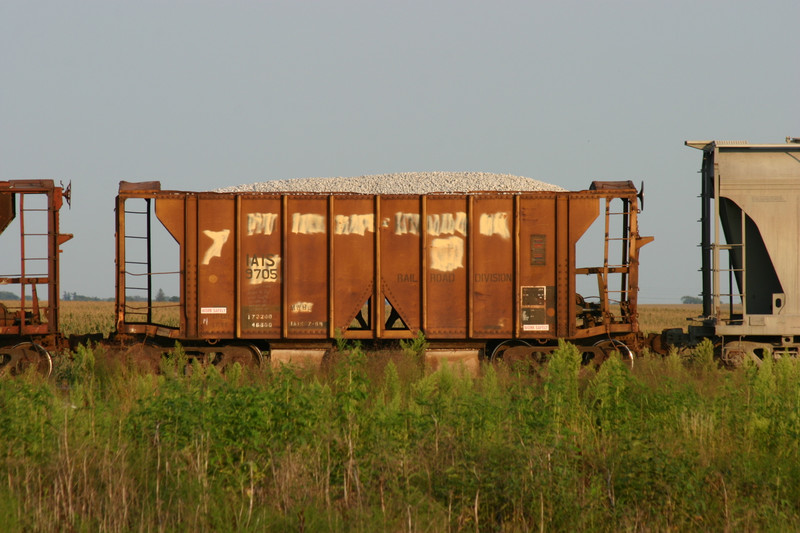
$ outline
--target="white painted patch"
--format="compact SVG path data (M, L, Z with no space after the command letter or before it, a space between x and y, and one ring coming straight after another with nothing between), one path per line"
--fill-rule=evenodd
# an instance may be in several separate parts
M200 312L202 314L227 314L227 307L201 307Z
M223 246L228 239L230 232L229 228L224 230L218 231L204 230L203 233L208 237L212 239L212 243L205 252L202 262L203 265L208 265L213 257L220 257Z
M307 234L326 233L325 216L311 213L307 214L294 213L292 216L292 233Z
M335 234L340 235L348 235L352 234L364 236L365 232L370 232L374 233L374 214L354 214L352 215L337 215L334 220L335 224Z
M298 303L291 304L290 307L291 312L296 313L311 313L313 308L313 302L296 302Z
M409 213L397 212L395 215L395 229L394 233L397 235L411 234L415 235L419 235L420 215L416 213ZM384 226L388 225L385 221Z
M479 231L481 235L489 236L498 235L504 238L510 238L510 234L508 220L509 217L507 212L496 212L498 213L491 214L485 213L480 216L479 223Z
M466 236L467 232L467 216L465 212L459 212L455 213L450 213L427 215L427 233L432 236L447 235L452 235L456 233Z
M278 216L276 213L247 213L247 235L253 235L258 234L271 235L275 229Z
M431 262L430 267L432 270L436 270L444 272L450 272L463 267L464 245L464 238L456 236L452 236L445 238L437 238L432 240L430 246L430 258Z

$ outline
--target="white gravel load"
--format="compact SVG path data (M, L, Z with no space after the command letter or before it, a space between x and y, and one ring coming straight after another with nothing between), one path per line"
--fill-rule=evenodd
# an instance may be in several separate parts
M512 175L481 172L406 172L355 177L303 178L283 180L274 180L217 189L216 192L316 192L320 193L343 192L366 194L421 194L442 192L447 193L491 191L566 191L561 187L530 178Z

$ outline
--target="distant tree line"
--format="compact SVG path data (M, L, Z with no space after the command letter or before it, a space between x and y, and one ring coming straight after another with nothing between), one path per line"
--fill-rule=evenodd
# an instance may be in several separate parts
M683 296L681 299L682 304L701 304L703 303L701 298L693 296L690 296L686 295L688 296Z
M160 302L179 302L179 296L173 296L167 297L164 292L163 289L159 289L155 298L155 301Z
M69 292L65 291L62 295L62 301L114 301L115 297L110 297L104 298L82 295L75 292ZM154 300L158 302L179 302L179 296L166 296L163 290L159 289ZM128 296L126 300L131 301L141 302L148 300L143 296ZM18 296L8 293L0 292L0 299L17 299ZM10 295L7 298L4 294Z
M0 291L0 300L17 300L19 299L19 295L11 292L5 291ZM30 294L27 298L27 299L31 299Z
M69 292L65 291L62 295L62 301L112 301L115 299L113 297L109 298L102 298L90 296L79 294L75 292Z

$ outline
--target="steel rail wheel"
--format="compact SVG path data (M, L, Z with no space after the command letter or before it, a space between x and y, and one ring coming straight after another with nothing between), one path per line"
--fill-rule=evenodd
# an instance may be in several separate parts
M0 348L0 358L2 358L0 369L0 375L6 375L17 376L26 372L28 368L35 367L36 371L47 378L52 373L52 358L49 352L37 343L27 341L16 344L12 347Z
M518 347L522 346L527 347L531 347L531 344L526 341L518 339L509 339L503 341L494 347L490 356L489 360L493 362L502 359L504 352L510 348Z
M594 363L599 366L610 357L612 353L616 351L620 354L622 360L632 369L634 362L633 352L622 341L615 339L603 339L594 343L593 347L599 349L602 355L598 358L596 353L594 359Z

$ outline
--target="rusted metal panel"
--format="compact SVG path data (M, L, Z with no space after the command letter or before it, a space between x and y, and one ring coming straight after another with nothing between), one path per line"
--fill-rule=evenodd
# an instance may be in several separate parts
M236 252L234 244L236 240L235 207L235 196L225 196L207 198L199 197L197 205L198 271L198 291L199 335L205 338L234 338L235 312L235 274Z
M571 312L574 299L570 299L569 286L571 278L574 278L574 266L570 262L574 257L570 246L569 235L569 198L564 195L558 195L556 202L556 314L556 333L559 338L570 338L574 333L574 323Z
M2 233L16 216L15 199L13 192L7 191L2 191L0 194L0 233Z
M240 303L240 335L245 338L279 338L281 334L281 301L284 267L281 238L282 204L280 196L250 196L242 198L239 219L239 231L241 238L238 267Z
M578 335L576 318L578 311L576 304L576 249L577 243L597 218L599 214L600 197L593 195L587 197L574 194L569 197L568 230L564 232L567 236L567 250L566 279L562 281L559 290L564 297L562 301L564 317L564 329L565 333L561 334L565 337L574 338Z
M286 324L285 337L298 339L328 338L328 267L329 263L328 248L328 201L326 196L287 196L284 221L286 263L284 268L285 294L283 314Z
M374 323L366 310L362 313L373 292L375 275L374 246L375 224L374 203L373 196L349 196L333 196L331 209L332 227L330 302L333 313L330 335L335 336L339 331L347 337L373 337ZM353 331L346 333L357 316L363 323L354 324Z
M48 189L47 228L48 228L47 245L48 296L47 320L52 334L56 334L60 331L59 300L61 295L60 288L60 245L70 239L72 235L60 233L60 220L59 211L62 205L62 188L54 186Z
M197 225L198 201L196 196L190 194L185 196L185 212L184 249L181 255L182 278L182 289L185 296L184 304L185 322L185 328L182 333L189 338L194 338L198 336L200 319L198 301L199 284L198 271L198 236Z
M389 337L407 337L421 328L421 297L422 283L421 230L422 232L420 198L416 196L379 196L380 222L380 248L378 252L381 292L390 305L394 307L404 323L408 326L408 331L395 331L385 328L383 308L383 300L377 302L379 321L378 336Z
M519 294L518 318L519 322L519 336L523 338L553 338L557 335L556 324L557 250L558 246L557 237L556 201L555 195L522 195L519 201L518 219L519 229L519 270L517 290Z
M635 214L631 218L629 235L630 235L629 258L629 291L628 298L631 311L631 332L639 332L638 311L639 271L639 252L640 248L653 241L653 237L647 236L643 237L639 235L638 216L637 217L639 207L636 202L636 196L632 200L631 211Z
M472 315L472 329L470 337L487 338L509 338L513 335L514 317L515 268L514 251L514 197L507 195L494 196L488 195L474 196L471 212L470 263L470 292Z
M575 245L597 216L601 199L623 195L631 205L630 227L636 231L636 190L605 185L591 191L560 193L485 193L457 195L242 194L188 193L138 188L120 195L155 198L157 216L181 246L181 295L183 310L180 339L329 340L340 332L350 338L410 338L422 329L430 340L541 339L578 338L630 330L631 322L618 321L588 327L577 322ZM635 240L623 250L622 267L609 268L607 260L580 271L604 281L612 271L620 273L633 289L621 288L629 296L638 283L638 248Z
M160 191L161 185L159 181L135 182L119 181L119 192L122 193L146 192L155 191Z
M125 276L124 259L126 255L125 238L125 224L124 205L125 199L122 195L118 195L115 202L115 279L115 328L117 332L124 333L125 311Z
M158 219L178 244L179 256L179 270L181 274L179 288L179 331L181 335L185 334L187 326L186 299L186 291L184 269L186 258L185 236L186 222L185 218L186 200L184 194L173 194L169 196L157 198L155 202L155 211Z
M589 189L592 191L604 191L627 190L631 190L636 191L635 185L629 180L622 181L593 181Z
M467 338L467 264L469 251L468 236L467 202L465 196L449 195L445 196L431 195L425 198L425 275L424 294L425 306L424 323L426 334L430 339L443 338Z
M185 195L171 195L173 196L160 197L156 200L155 209L157 217L179 245L183 246L185 229Z

